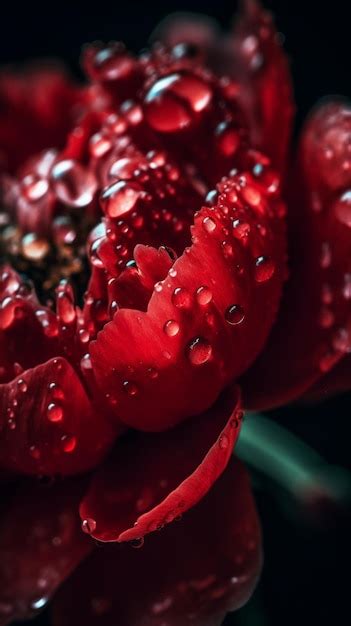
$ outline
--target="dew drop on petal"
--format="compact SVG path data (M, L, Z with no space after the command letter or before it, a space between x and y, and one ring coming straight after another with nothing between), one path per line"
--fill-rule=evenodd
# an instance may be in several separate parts
M26 393L27 391L27 385L25 381L22 378L17 381L17 386L20 392L22 393Z
M202 305L206 305L211 301L213 296L211 291L208 287L204 286L200 286L196 291L196 298L198 303Z
M63 451L67 453L71 453L75 450L77 443L76 436L64 435L61 439Z
M178 308L182 308L189 307L191 302L190 296L189 292L186 289L179 287L174 290L174 291L172 295L172 301L174 305Z
M47 410L47 416L50 422L58 422L62 421L63 417L63 411L62 407L58 404L52 402L48 405Z
M123 388L124 390L127 394L128 395L132 397L137 395L139 392L138 386L133 382L131 381L125 380L123 383Z
M95 520L92 518L87 518L83 520L81 525L83 532L87 533L85 534L90 534L94 532L96 528L97 525Z
M219 438L218 440L218 444L221 449L224 450L228 448L229 444L229 440L227 435L223 433L222 433Z
M216 223L212 218L207 216L207 217L204 218L202 224L205 231L209 233L213 232L216 228Z
M142 537L134 539L130 542L131 546L135 549L140 549L144 544L144 538Z
M270 279L273 275L275 271L275 266L272 260L268 257L263 256L259 256L255 262L255 278L257 282L264 282Z
M212 347L210 343L205 339L201 337L197 337L192 340L189 344L187 348L187 353L191 364L196 365L201 365L207 362L211 358L212 352Z
M164 325L163 329L166 334L170 337L176 336L179 333L180 327L177 321L173 320L168 320Z
M245 317L245 314L243 309L241 306L237 304L233 304L228 307L225 312L225 318L227 322L231 325L236 325L242 323Z

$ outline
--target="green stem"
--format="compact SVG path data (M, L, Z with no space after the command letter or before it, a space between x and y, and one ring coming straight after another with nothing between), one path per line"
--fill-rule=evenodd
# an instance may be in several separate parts
M340 467L328 464L319 454L276 422L262 415L252 413L248 413L244 422L236 449L236 453L241 459L297 498L317 494L332 500L344 503L351 502L351 482L350 473Z

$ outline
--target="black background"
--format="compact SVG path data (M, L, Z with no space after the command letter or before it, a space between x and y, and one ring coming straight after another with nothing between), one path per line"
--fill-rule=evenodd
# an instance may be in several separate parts
M252 601L242 611L226 620L225 625L236 624L240 626L294 626L301 621L313 625L347 623L350 617L350 519L346 515L318 525L302 522L295 514L294 508L283 498L274 496L272 492L258 491L257 498L263 526L265 543L265 566L262 579ZM170 12L177 10L202 11L216 17L225 28L229 26L236 2L168 0L162 3L127 1L110 3L100 0L91 4L87 2L49 2L45 5L30 3L20 5L15 2L4 2L0 12L0 63L19 62L32 58L53 56L63 58L75 73L79 72L78 60L81 44L94 39L123 39L134 51L144 47L151 32L159 20ZM273 0L265 3L275 14L279 30L285 34L285 46L290 58L295 87L298 129L310 107L322 96L338 92L351 98L351 51L350 24L346 1L338 0L323 4L316 1L298 0ZM345 396L315 408L298 406L274 413L274 417L324 455L327 461L350 467L350 399ZM48 623L44 615L39 621L43 624Z

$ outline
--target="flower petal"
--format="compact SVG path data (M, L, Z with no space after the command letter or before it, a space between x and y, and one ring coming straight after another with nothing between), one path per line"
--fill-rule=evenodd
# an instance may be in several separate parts
M237 461L231 460L227 469L207 496L199 505L187 513L179 523L171 525L162 532L149 536L140 550L134 550L128 546L120 547L106 546L96 551L92 557L80 567L58 594L53 606L53 626L74 626L78 623L83 623L87 626L132 626L159 626L162 622L172 626L219 626L227 612L241 607L251 595L259 574L261 562L260 530L247 476L243 466Z
M41 66L29 66L21 73L5 71L0 74L0 170L14 172L32 155L48 147L61 147L77 113L77 107L83 98L83 93L73 84L60 67L48 63Z
M216 405L205 414L186 422L170 432L157 434L137 434L128 441L123 441L113 454L110 460L94 477L89 490L80 507L80 513L83 523L94 538L104 541L128 541L137 539L171 522L197 503L207 492L222 472L227 464L239 433L242 415L239 409L239 391L236 387L224 393Z
M13 496L1 516L0 525L0 624L4 626L14 620L27 618L37 614L46 605L54 591L92 549L92 544L81 532L77 512L77 504L83 488L82 481L73 480L48 486L26 482Z
M227 384L246 369L262 347L275 317L285 273L285 239L282 203L272 190L264 186L266 180L263 167L256 176L247 171L224 180L218 187L218 196L214 206L204 206L196 216L192 231L193 243L172 266L164 280L155 284L147 312L121 308L90 345L93 369L99 386L115 403L110 409L125 423L141 430L164 430L190 415L198 414L208 408ZM272 172L267 167L268 179Z
M266 349L243 381L246 407L266 408L285 403L302 394L351 350L351 202L350 197L351 178L349 166L349 146L351 139L351 106L341 102L323 103L311 116L302 134L297 173L292 185L294 194L291 203L290 222L290 247L291 277L285 292L278 321L273 330Z
M242 0L241 10L235 23L233 32L227 35L221 33L216 23L203 15L177 13L166 18L155 31L154 39L160 39L171 46L175 46L175 51L181 53L181 44L195 45L206 58L207 62L218 76L229 76L237 81L237 92L238 98L248 118L252 145L258 147L271 157L274 165L279 171L284 170L288 149L294 111L292 84L289 65L271 16L257 0Z
M59 357L24 372L9 382L0 385L0 464L3 468L26 474L72 474L86 470L92 467L101 459L113 440L114 430L103 415L95 411L77 375L70 364L63 358Z
M270 156L275 167L280 171L284 170L288 149L294 111L292 86L289 65L270 14L262 8L260 3L256 0L243 0L242 5L242 10L236 23L234 33L232 70L237 76L241 88L239 93L244 109L248 115L252 142Z

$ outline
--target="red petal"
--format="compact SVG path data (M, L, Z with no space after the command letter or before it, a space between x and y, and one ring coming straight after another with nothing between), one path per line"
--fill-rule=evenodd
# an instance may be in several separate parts
M301 394L330 369L351 349L351 314L350 293L351 259L351 203L349 199L351 180L349 165L349 145L351 129L351 108L343 103L334 102L323 105L313 113L302 135L297 176L293 182L294 200L291 204L291 229L290 233L291 255L291 278L286 290L278 322L274 328L266 349L244 381L246 392L246 405L252 407L270 407L284 403Z
M226 612L240 608L249 598L259 575L261 560L260 530L247 476L239 462L232 460L229 466L212 490L200 504L185 515L179 523L171 525L162 532L149 536L140 550L134 550L128 546L117 548L109 545L97 550L89 560L81 566L59 593L54 604L53 626L74 626L78 623L88 626L145 626L158 626L162 623L171 626L220 626Z
M306 393L304 397L306 400L314 402L323 400L333 395L349 391L351 388L351 356L347 356L340 360L340 362L328 373L317 381Z
M79 563L91 551L92 545L81 532L77 512L77 504L84 485L79 481L61 482L50 486L31 483L25 484L15 494L5 508L0 521L0 625L4 626L14 620L28 618L38 613L47 603L53 593Z
M276 169L284 170L291 130L294 110L292 85L289 66L271 16L268 12L263 9L257 0L242 0L242 9L235 24L234 33L229 35L221 34L217 24L205 16L189 14L175 14L164 20L156 30L155 36L171 46L184 43L193 44L206 56L207 62L218 76L230 76L237 81L237 96L248 118L252 143L270 156Z
M242 414L239 410L239 389L235 388L227 393L218 401L216 406L204 414L187 422L170 432L150 435L138 434L121 445L105 467L94 477L90 488L80 507L80 512L83 522L94 537L102 541L129 541L154 531L171 522L201 500L222 472L227 464L239 432Z
M0 168L13 172L31 156L48 147L61 147L77 113L77 107L83 98L83 94L67 77L61 69L49 64L45 67L28 67L21 73L3 72L0 76Z
M294 110L292 88L289 65L279 41L279 36L276 30L270 14L263 9L257 0L243 0L242 5L242 11L237 22L234 32L232 70L237 77L241 87L239 93L244 109L249 117L252 142L270 156L275 167L279 170L284 170L291 130Z
M92 363L97 380L103 391L114 398L114 411L125 423L143 430L164 430L190 415L197 414L207 409L226 385L247 368L263 345L274 319L279 300L284 274L284 232L280 201L271 196L261 180L247 173L221 182L216 207L204 207L195 217L195 224L192 231L193 243L173 265L166 279L156 284L147 312L125 309L118 310L112 322L106 325L91 346ZM150 369L156 375L150 376Z
M24 372L8 383L0 385L0 465L7 469L28 474L72 474L86 470L94 466L102 457L113 440L114 433L110 425L103 416L95 411L77 375L70 364L66 360L59 357Z

